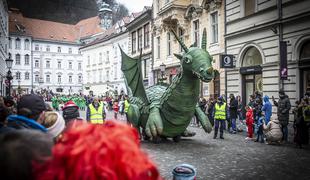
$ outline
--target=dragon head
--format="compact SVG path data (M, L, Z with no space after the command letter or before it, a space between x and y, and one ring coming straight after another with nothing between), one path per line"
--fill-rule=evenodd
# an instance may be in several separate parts
M183 71L192 73L194 77L198 78L203 81L205 82L209 82L214 78L215 74L215 72L213 68L211 62L212 64L213 59L207 51L206 48L206 41L207 43L206 36L206 29L204 28L201 47L202 48L194 47L187 48L183 42L177 37L176 33L172 30L172 32L181 46L184 51L183 55L178 54L174 54L181 62L183 69Z

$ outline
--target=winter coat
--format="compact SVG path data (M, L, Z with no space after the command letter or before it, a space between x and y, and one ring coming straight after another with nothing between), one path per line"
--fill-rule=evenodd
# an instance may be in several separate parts
M265 114L265 119L267 125L268 123L269 122L272 115L272 106L269 100L269 97L268 96L264 96L264 104L262 108L262 112L263 110Z
M281 129L281 125L279 121L280 120L274 119L276 120L272 120L266 125L268 126L264 125L264 130L267 141L271 141L274 142L279 141L281 140L283 135Z
M238 114L238 101L234 98L235 99L231 99L229 108L230 118L235 118L233 119L237 118Z
M8 121L7 126L11 128L18 129L30 129L39 130L43 132L47 132L47 129L43 126L34 120L26 117L25 116L15 115L9 115L7 119Z
M279 107L278 108L277 111L278 119L280 122L282 126L286 126L288 124L289 118L289 113L291 106L290 101L287 95L281 95L281 96L278 102L274 101L275 106Z
M253 109L251 108L249 108L246 113L246 125L248 126L252 126L254 122L253 113Z

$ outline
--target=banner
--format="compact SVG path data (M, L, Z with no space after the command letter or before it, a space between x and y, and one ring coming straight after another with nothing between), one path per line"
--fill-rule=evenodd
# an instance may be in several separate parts
M288 78L288 74L287 61L287 43L284 41L280 41L280 79L285 80Z

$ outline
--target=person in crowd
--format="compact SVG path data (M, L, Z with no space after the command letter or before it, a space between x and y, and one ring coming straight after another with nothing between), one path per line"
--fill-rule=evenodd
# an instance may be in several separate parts
M10 131L6 133L0 135L0 159L1 179L6 180L32 180L36 178L33 176L34 166L44 162L47 158L51 156L51 152L53 144L52 137L45 133L39 131L27 129L24 129L16 131Z
M11 128L7 127L6 123L7 125L6 119L10 114L9 115L10 111L9 110L5 105L2 97L0 97L0 134L3 133L4 133L11 130Z
M125 95L124 106L124 110L126 117L126 118L127 123L131 123L128 121L128 112L130 104L128 99L128 95Z
M214 115L215 113L214 119L215 117L215 122L214 137L212 138L216 139L217 137L219 126L220 128L220 138L223 139L224 139L223 135L224 131L226 117L227 107L226 109L226 104L223 100L223 98L221 95L218 99L218 101L215 105L215 110Z
M91 124L79 122L76 123L74 128L69 126L65 133L64 131L63 137L54 147L52 157L34 171L37 180L61 180L72 179L89 180L106 179L115 180L119 179L138 180L161 180L158 170L154 164L140 148L139 137L137 130L126 125L115 121L107 121L104 125L98 126Z
M255 142L259 142L264 143L264 139L263 128L264 123L265 125L264 120L265 122L264 114L262 111L260 115L259 113L259 118L256 123L257 129L257 136Z
M81 116L80 118L79 108L74 102L70 100L70 101L67 102L64 106L62 110L63 112L63 117L65 121L66 125L70 122L74 120L82 120Z
M309 144L309 135L310 119L310 104L309 97L310 99L309 92L307 92L304 98L302 105L303 121L302 128L303 144Z
M242 121L244 120L244 113L243 115L244 111L243 106L241 98L242 97L238 95L236 98L238 102L238 109L237 109L239 120Z
M201 98L199 102L199 106L201 110L205 113L206 111L207 102L205 98Z
M113 108L112 106L114 113L114 119L117 119L118 114L119 110L119 106L118 101L116 98L113 103Z
M277 113L278 119L280 122L282 130L283 136L282 141L287 142L288 140L288 130L287 126L289 122L289 113L291 106L290 101L288 97L284 92L285 91L281 90L279 92L279 100L277 103L272 95L272 97L274 105L277 106Z
M87 121L90 121L90 123L97 124L103 124L105 119L105 112L103 103L100 103L98 98L96 96L93 100L93 102L89 105L87 109L86 116Z
M208 102L207 109L207 116L212 125L213 127L214 125L214 112L215 102L213 98L211 96Z
M40 118L44 113L46 111L46 107L45 103L41 97L37 95L33 94L28 94L30 95L25 95L21 97L20 101L17 105L17 115L12 115L8 116L7 121L7 126L16 129L25 129L23 128L30 129L34 129L39 130L43 132L47 131L45 127L41 125L42 121L42 118Z
M250 95L249 97L249 101L247 105L253 108L254 108L254 103L255 99L254 95Z
M283 135L282 134L281 125L279 121L280 120L275 119L271 119L267 125L263 124L264 134L266 138L266 144L268 144L279 143L281 140Z
M295 104L295 108L293 109L294 119L294 125L293 123L294 131L294 141L299 148L302 148L303 141L303 125L305 124L304 121L303 113L302 102L296 101Z
M230 94L230 100L229 109L230 117L231 129L229 130L230 132L235 134L237 130L236 127L236 120L238 116L238 102L234 95L232 94Z
M246 106L246 119L247 131L247 135L246 140L251 140L253 137L253 126L254 122L253 113L253 108L250 106Z
M269 98L266 94L263 99L264 99L264 103L262 109L263 113L264 111L265 117L265 124L268 124L272 115L272 106L269 100Z
M65 121L61 115L57 112L51 111L49 111L44 113L44 116L40 116L43 118L42 123L42 124L46 129L47 127L47 133L51 135L52 135L53 139L54 137L55 143L61 137L61 133L64 131L65 127Z

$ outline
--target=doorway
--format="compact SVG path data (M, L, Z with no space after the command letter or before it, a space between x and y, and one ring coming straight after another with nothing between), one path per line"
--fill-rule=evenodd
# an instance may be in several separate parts
M243 82L242 92L244 92L243 98L244 100L245 105L247 105L249 103L249 99L250 95L253 95L256 90L262 94L262 74L252 74L250 75L243 75L243 79L242 77L244 84Z

